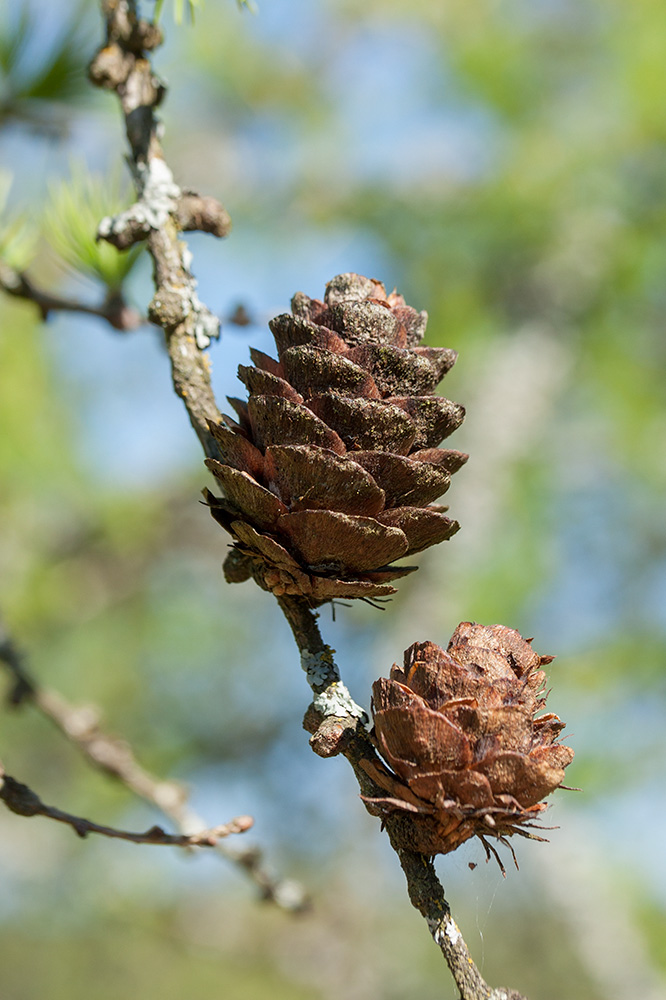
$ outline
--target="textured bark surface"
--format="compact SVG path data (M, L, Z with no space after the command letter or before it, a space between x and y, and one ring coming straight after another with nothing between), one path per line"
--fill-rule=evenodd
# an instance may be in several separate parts
M190 270L190 252L180 237L181 230L199 228L219 236L226 235L231 227L228 215L215 199L201 197L190 191L184 192L178 187L164 158L159 137L159 123L156 112L166 93L166 87L153 71L148 54L163 41L159 27L137 16L136 4L130 0L104 0L102 5L106 21L106 41L89 64L89 76L94 85L115 92L121 105L130 152L129 160L137 193L137 201L120 215L101 220L97 236L122 250L144 239L153 261L155 293L148 310L149 319L163 329L171 363L174 388L186 407L191 422L208 456L219 457L215 440L208 428L208 420L219 420L219 413L210 382L209 361L202 352L219 333L220 322L198 298L196 282Z

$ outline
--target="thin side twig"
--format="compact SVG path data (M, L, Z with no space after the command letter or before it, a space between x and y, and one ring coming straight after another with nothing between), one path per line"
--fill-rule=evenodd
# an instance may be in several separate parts
M32 789L7 774L0 762L0 799L11 812L24 817L41 816L70 826L80 838L84 838L92 833L115 839L141 844L187 847L214 847L222 839L232 834L244 832L252 827L254 821L248 816L238 817L225 824L187 835L182 834L174 835L166 833L160 826L154 826L144 833L129 832L97 823L45 804Z
M90 706L73 705L55 691L42 687L26 667L24 655L9 634L0 617L0 665L4 666L11 680L6 702L15 709L30 703L45 717L82 753L87 761L122 784L140 798L153 805L172 822L184 837L197 836L211 827L189 806L187 789L179 782L157 778L141 766L127 741L102 731L98 712ZM262 898L292 912L300 912L309 906L308 896L300 883L274 874L266 867L261 850L255 846L233 846L221 840L215 846L216 853L237 866L248 876L258 889Z
M36 307L43 321L47 321L53 312L70 312L94 316L104 320L115 329L122 332L134 331L145 321L136 310L129 306L119 292L110 294L98 305L93 305L46 292L37 287L32 280L23 272L18 271L0 259L0 288L13 297L32 302Z

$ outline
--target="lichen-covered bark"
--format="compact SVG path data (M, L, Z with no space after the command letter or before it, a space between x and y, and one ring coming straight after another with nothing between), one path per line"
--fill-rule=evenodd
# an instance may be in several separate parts
M179 235L181 230L199 228L219 236L228 234L231 221L222 206L212 198L202 199L193 192L182 192L165 161L159 139L156 110L167 90L152 69L148 55L161 41L161 33L155 25L138 18L134 0L107 0L102 4L106 19L106 40L89 65L89 76L95 85L115 92L121 104L130 150L130 161L137 194L137 201L125 211L100 223L98 236L123 250L139 240L145 240L154 265L155 294L148 310L149 319L163 329L171 363L174 389L182 400L207 456L218 457L218 448L208 428L208 420L217 421L220 416L211 386L208 359L202 352L219 333L219 321L199 299L188 248Z

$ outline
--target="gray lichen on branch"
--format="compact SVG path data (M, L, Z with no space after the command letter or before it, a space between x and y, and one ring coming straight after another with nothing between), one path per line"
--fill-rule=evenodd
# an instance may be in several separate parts
M129 230L133 242L146 238L152 229L158 229L165 225L170 216L176 211L181 192L165 162L158 157L153 157L145 163L140 161L133 163L133 174L139 198L130 208L115 216L102 219L98 228L98 237L124 249L128 244L120 238Z
M314 695L313 707L323 717L350 717L367 721L367 715L361 707L355 703L345 684L341 680L340 673L333 655L335 651L323 642L314 614L304 599L295 597L283 596L277 600L293 632L301 657L301 665Z

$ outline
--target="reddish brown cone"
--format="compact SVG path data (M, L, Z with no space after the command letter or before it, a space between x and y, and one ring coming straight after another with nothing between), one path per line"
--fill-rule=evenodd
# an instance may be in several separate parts
M433 643L416 643L405 652L404 668L393 665L390 679L380 678L373 686L374 734L378 750L392 770L364 762L368 773L388 796L365 801L384 814L400 811L409 817L405 846L428 855L448 853L473 836L480 836L489 851L484 837L503 839L513 834L531 836L526 830L547 806L541 800L559 786L575 752L557 741L565 725L552 713L535 716L546 704L543 689L545 674L540 666L553 658L539 656L517 631L498 625L488 627L465 622L457 627L446 652Z
M222 499L205 492L213 516L232 536L236 545L225 567L228 580L239 581L252 575L274 593L304 596L314 605L334 598L381 597L396 592L389 582L415 568L393 566L394 561L450 537L460 526L445 515L447 508L431 504L449 487L451 475L468 459L465 454L436 447L463 421L464 408L434 393L437 384L457 359L454 350L418 346L428 317L406 305L401 295L387 294L380 282L347 273L330 281L323 302L297 293L292 302L292 313L279 316L270 323L277 345L278 361L252 350L253 367L239 366L239 376L249 390L249 401L230 400L238 419L211 426L223 461L206 461L225 492Z

